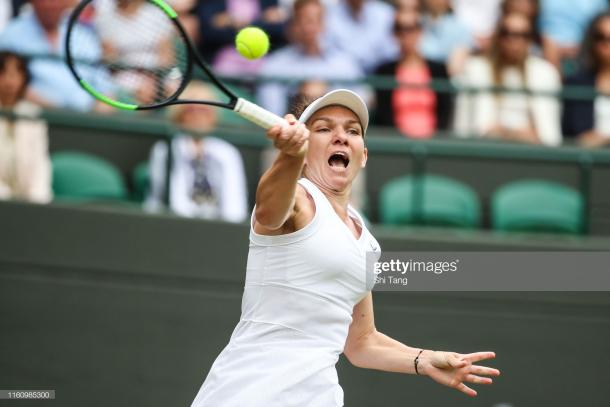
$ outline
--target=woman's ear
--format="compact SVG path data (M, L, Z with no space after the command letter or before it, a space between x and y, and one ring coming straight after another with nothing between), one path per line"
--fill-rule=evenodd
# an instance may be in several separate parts
M363 151L363 156L361 164L361 168L364 168L366 165L368 158L368 149L365 147Z

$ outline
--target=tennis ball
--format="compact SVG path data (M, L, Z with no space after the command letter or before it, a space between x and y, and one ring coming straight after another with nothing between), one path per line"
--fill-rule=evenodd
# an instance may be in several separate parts
M269 46L269 39L266 33L258 27L246 27L241 30L238 33L235 40L235 46L240 55L248 59L257 59L262 57L268 52Z

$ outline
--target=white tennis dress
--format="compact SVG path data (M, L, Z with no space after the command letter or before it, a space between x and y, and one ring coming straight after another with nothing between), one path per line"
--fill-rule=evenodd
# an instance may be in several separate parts
M302 229L286 235L274 236L258 235L251 227L246 279L242 303L242 314L228 344L216 359L191 407L330 407L343 405L343 391L339 384L335 365L344 348L353 308L371 290L374 279L371 274L366 278L366 252L375 252L379 255L379 245L367 229L360 215L350 206L349 213L362 227L361 237L357 239L336 213L328 200L318 188L306 178L298 181L312 197L316 208L312 221Z

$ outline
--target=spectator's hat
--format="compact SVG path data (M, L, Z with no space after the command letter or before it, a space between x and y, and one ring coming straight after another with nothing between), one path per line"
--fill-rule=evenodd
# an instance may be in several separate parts
M369 121L369 115L367 107L365 103L359 95L352 91L345 89L339 89L328 92L323 96L313 101L303 112L299 117L299 121L304 123L316 112L322 108L333 105L337 105L345 107L355 113L358 118L363 129L363 134L366 134Z

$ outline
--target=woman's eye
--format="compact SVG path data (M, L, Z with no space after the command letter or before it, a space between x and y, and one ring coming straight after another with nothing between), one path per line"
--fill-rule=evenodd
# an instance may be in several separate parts
M323 127L324 128L319 128L315 131L320 132L325 132L329 131L329 128Z
M358 129L352 128L353 129L348 129L348 133L354 135L358 135L358 136L360 135L360 131Z

